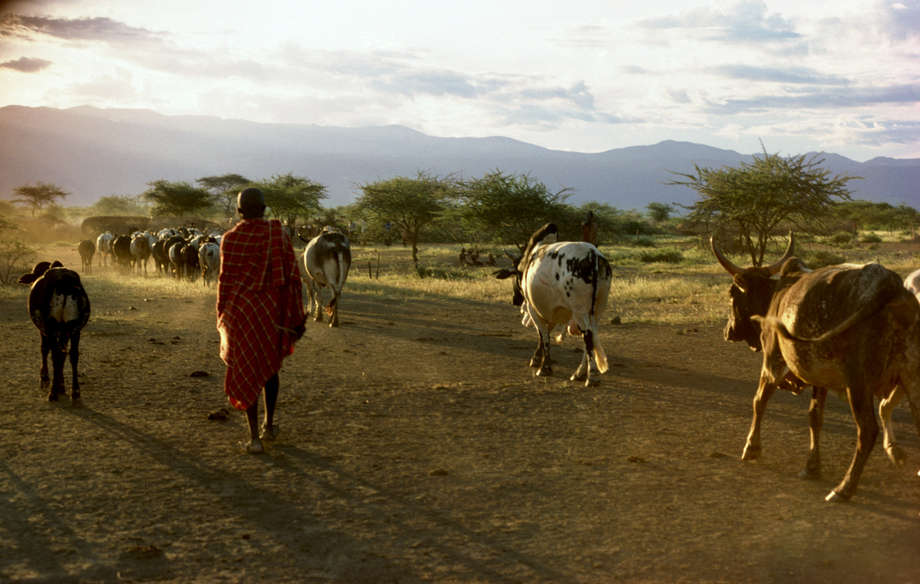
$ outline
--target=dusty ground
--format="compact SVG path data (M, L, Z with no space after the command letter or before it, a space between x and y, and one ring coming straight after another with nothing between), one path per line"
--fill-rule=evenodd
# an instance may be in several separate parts
M816 482L797 479L807 451L807 396L777 395L769 407L761 462L740 463L760 359L745 348L723 342L717 326L604 325L601 336L613 366L597 387L587 388L565 381L581 357L574 339L555 349L556 378L533 378L526 363L536 341L511 305L436 300L406 302L351 292L342 301L343 326L335 331L314 323L283 370L278 419L282 434L263 456L242 455L236 445L246 434L242 416L233 412L229 421L209 421L208 414L225 406L211 296L188 299L93 294L94 277L84 278L95 310L82 340L83 408L48 404L38 387L38 335L26 318L25 294L0 301L0 357L5 405L0 421L0 580L18 582L111 582L115 581L290 582L920 582L920 442L904 405L894 415L909 464L895 469L876 447L852 503L831 505L822 499L843 475L852 451L856 430L842 401L831 397L824 431L824 478Z

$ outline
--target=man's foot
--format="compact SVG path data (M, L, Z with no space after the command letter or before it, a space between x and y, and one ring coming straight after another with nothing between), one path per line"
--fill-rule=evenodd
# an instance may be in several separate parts
M280 431L280 430L277 424L270 426L263 424L261 428L260 437L262 440L271 441L275 441Z
M264 448L262 444L261 440L257 439L253 439L248 443L244 441L239 443L244 452L250 454L260 454L264 453Z

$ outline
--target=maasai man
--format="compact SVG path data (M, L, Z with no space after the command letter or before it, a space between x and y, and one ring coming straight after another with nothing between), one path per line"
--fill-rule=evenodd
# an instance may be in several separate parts
M224 389L232 406L246 412L251 439L241 444L248 453L263 453L262 440L273 440L278 432L273 419L279 388L279 372L283 358L293 353L295 343L304 332L305 315L303 306L301 277L292 244L278 220L264 219L265 203L261 190L248 188L238 194L238 211L243 219L221 238L221 260L217 296L217 327L220 334L220 357L227 366ZM258 401L264 387L265 417L260 434L258 424Z

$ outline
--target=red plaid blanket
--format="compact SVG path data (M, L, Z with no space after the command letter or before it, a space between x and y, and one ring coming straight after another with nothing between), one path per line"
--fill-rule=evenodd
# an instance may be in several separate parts
M294 344L298 337L294 330L302 327L305 321L300 273L292 245L278 220L244 219L224 235L221 241L221 267L218 280L217 303L217 327L221 337L220 356L227 366L224 387L230 402L236 409L245 410L255 403L266 381L280 370L283 358L293 353Z

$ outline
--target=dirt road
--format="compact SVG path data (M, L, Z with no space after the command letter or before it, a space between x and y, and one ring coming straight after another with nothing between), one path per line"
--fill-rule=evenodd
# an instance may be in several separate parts
M903 468L892 467L877 446L852 503L833 506L822 499L846 471L856 432L843 401L830 398L823 438L824 476L819 482L797 479L807 451L807 396L776 395L764 426L764 459L751 464L740 461L760 356L723 341L717 326L676 327L630 324L604 325L601 336L613 367L594 388L567 382L581 354L573 338L554 350L556 377L533 378L526 364L536 342L512 306L438 299L403 302L384 295L345 294L336 331L314 323L283 370L278 419L282 434L263 456L243 455L236 445L246 435L242 415L232 411L229 421L208 420L208 414L225 406L211 295L192 298L93 296L93 277L85 278L95 311L82 342L83 408L47 404L38 387L38 336L26 317L25 296L0 300L0 352L6 406L0 416L0 580L18 582L206 581L211 582L920 582L920 442L904 405L894 414L900 441L910 458Z

